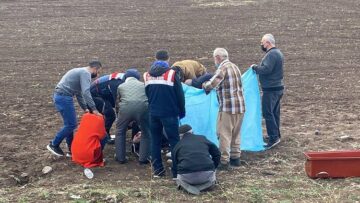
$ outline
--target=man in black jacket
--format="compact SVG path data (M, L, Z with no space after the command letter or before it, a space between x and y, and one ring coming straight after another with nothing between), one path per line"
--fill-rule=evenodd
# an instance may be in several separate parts
M175 164L177 167L177 177L176 181L179 187L183 188L187 191L192 194L198 195L201 191L206 189L214 185L216 181L215 170L220 162L220 158L221 154L217 146L208 140L204 136L198 135L193 134L191 126L187 125L183 125L179 127L179 132L181 140L178 142L173 151Z
M102 113L105 117L105 128L107 133L107 137L102 141L105 143L114 144L114 141L110 137L110 130L114 121L115 121L116 117L115 111L114 111L117 94L117 89L119 85L123 83L123 79L124 73L118 73L116 72L111 74L102 76L96 80L91 84L90 91L93 99L96 105L97 110Z

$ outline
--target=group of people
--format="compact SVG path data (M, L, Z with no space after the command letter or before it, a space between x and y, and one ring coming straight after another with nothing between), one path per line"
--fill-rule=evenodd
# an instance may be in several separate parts
M199 62L192 60L185 60L176 62L170 67L169 62L169 53L165 50L160 50L155 54L156 59L148 70L142 76L136 68L130 68L122 73L114 73L97 78L102 68L100 61L93 61L86 67L72 69L67 72L56 86L53 97L56 109L60 112L64 125L47 147L49 151L58 156L66 156L60 146L64 138L69 149L66 155L77 161L77 153L82 152L77 148L92 148L85 147L83 142L75 140L82 138L78 133L85 132L89 135L89 127L79 128L74 137L74 132L77 127L76 113L73 99L75 95L81 108L86 112L80 125L92 119L97 122L96 126L103 126L97 134L103 132L103 136L93 136L97 141L96 148L91 149L101 154L105 144L111 142L110 131L112 124L116 119L115 154L115 160L121 164L127 163L126 152L126 131L130 128L140 128L133 135L141 133L139 148L139 165L152 164L154 177L161 177L166 175L161 152L165 139L169 146L172 165L171 170L172 176L179 186L193 194L197 194L201 191L214 185L216 181L215 170L228 170L232 167L240 167L240 129L246 106L244 100L240 69L229 60L229 54L225 48L216 48L213 53L214 62L217 69L214 73L208 73L206 68ZM265 120L268 137L265 148L270 149L280 143L280 102L284 91L283 74L283 55L280 50L276 48L274 36L266 33L261 40L261 49L266 53L260 63L251 65L250 68L259 75L262 92L262 112ZM191 124L179 126L179 119L185 118L185 100L181 82L208 92L216 88L219 105L219 109L217 121L217 133L219 140L219 147L207 140L205 136L193 134ZM90 162L95 160L104 163L97 156L88 158ZM74 140L81 145L72 146ZM85 120L86 114L90 117ZM97 79L92 82L92 77Z

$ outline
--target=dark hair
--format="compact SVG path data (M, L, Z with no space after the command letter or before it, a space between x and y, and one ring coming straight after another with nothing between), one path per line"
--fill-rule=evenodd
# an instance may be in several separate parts
M157 51L155 56L157 60L161 60L165 61L169 59L169 55L167 51L165 50L161 50Z
M93 60L95 61L91 61L89 64L90 67L95 67L96 69L100 69L102 66L100 62L100 61Z

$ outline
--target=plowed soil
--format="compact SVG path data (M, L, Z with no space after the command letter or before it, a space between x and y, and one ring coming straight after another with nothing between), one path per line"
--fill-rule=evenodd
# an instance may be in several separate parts
M304 172L304 151L360 149L360 70L360 0L332 0L328 1L304 0L256 0L252 1L234 0L219 1L213 0L121 0L88 1L82 0L47 1L43 0L0 0L0 79L2 88L0 101L1 105L0 120L0 202L67 202L71 201L114 202L139 202L155 201L164 202L275 202L360 202L360 178L316 180L309 179ZM237 64L243 73L252 63L259 63L263 55L260 49L260 39L265 32L274 34L277 46L285 54L285 75L286 91L282 103L282 143L271 151L257 153L243 152L244 165L238 169L217 174L220 184L211 191L196 197L177 191L174 183L169 177L161 180L151 180L150 168L138 166L134 156L129 153L130 163L121 166L113 160L114 146L108 145L105 151L107 166L93 170L96 176L92 181L85 178L80 167L65 158L55 158L46 150L46 146L63 123L52 102L53 89L64 73L72 67L85 66L90 59L97 58L104 64L103 74L135 66L144 72L150 65L157 49L168 49L172 62L183 59L196 59L214 71L212 53L216 47L225 47L229 52L230 60ZM43 175L41 171L45 165L54 168L50 174ZM346 135L353 139L342 141L336 139ZM24 179L16 181L24 173L28 174Z

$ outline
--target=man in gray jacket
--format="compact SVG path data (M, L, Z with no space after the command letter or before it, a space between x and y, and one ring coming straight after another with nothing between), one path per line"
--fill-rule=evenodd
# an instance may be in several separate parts
M282 53L279 49L275 47L275 40L273 34L266 34L262 37L261 44L261 49L266 53L259 65L254 64L250 67L259 75L261 86L263 92L262 101L262 109L264 120L265 118L266 127L269 139L267 144L265 146L266 149L270 149L280 143L280 102L283 95L284 88L283 75L283 64L284 58Z
M124 77L125 82L118 86L116 109L118 109L118 119L116 125L117 129L115 141L116 153L116 160L121 164L127 163L126 154L126 133L128 126L131 121L136 121L139 125L142 134L141 137L139 155L139 164L141 165L149 163L150 149L150 137L149 122L148 103L148 99L145 93L145 88L144 83L139 81L140 77L139 72L135 69L128 69L125 74Z
M96 109L96 107L91 95L90 92L91 79L96 78L102 66L99 61L91 61L87 67L75 68L70 70L65 74L57 85L55 89L53 98L56 109L60 112L63 120L64 126L56 135L54 139L47 145L47 149L52 153L58 156L64 156L64 153L60 147L61 142L66 138L66 140L69 150L69 152L67 156L71 156L71 145L73 138L73 133L77 126L76 113L73 98L75 95L77 98L77 100L81 108L86 112L90 110L95 114L101 115Z

